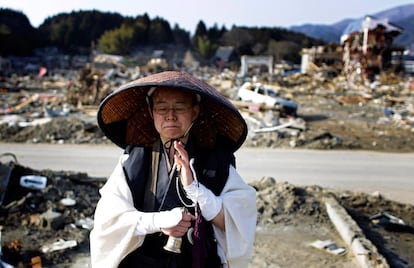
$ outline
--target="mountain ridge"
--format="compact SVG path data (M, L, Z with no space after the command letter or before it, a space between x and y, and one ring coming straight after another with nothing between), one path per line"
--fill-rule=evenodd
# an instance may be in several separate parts
M388 19L389 22L404 29L403 33L395 39L395 43L407 47L414 46L414 29L412 21L414 21L414 4L408 4L406 5L402 5L372 14L366 14L366 16L370 16L381 19ZM296 31L311 37L321 39L327 42L333 42L340 43L340 37L345 29L351 22L361 18L345 18L333 24L316 24L308 23L290 27L289 30Z

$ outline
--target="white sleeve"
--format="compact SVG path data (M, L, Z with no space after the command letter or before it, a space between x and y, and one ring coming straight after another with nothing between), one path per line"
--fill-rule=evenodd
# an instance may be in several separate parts
M213 225L214 230L218 243L218 253L226 259L228 267L247 267L253 254L253 247L255 235L257 218L256 197L256 192L254 188L244 182L233 166L230 166L228 180L220 195L222 201L222 205L224 213L225 225L225 232Z
M117 267L122 259L131 252L143 244L145 235L137 235L137 227L140 214L133 205L133 199L124 174L122 163L126 156L123 155L106 183L100 190L101 197L96 208L94 218L94 227L90 234L90 241L91 261L92 267Z
M200 183L199 184L194 181L189 185L183 187L187 195L193 202L193 203L197 202L200 208L201 213L206 220L209 221L213 220L217 216L220 211L222 207L222 201L219 196L215 196L213 192Z
M176 225L182 219L182 213L179 207L169 211L149 213L139 211L134 207L132 194L126 180L122 166L123 161L127 158L127 155L123 155L109 178L100 191L101 197L96 207L94 219L94 227L90 235L90 241L91 261L92 267L117 267L123 258L137 248L142 245L146 234L159 232L161 228L168 228Z

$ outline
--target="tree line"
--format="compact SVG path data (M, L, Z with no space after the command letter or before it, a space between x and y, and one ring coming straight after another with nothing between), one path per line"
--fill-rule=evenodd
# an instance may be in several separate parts
M175 24L172 28L169 22L160 17L150 18L146 13L135 17L124 16L118 13L104 12L95 10L87 11L74 11L70 13L61 13L46 19L38 28L34 28L30 23L26 15L19 11L8 9L0 9L0 56L8 56L12 55L21 56L32 55L35 48L56 47L64 53L75 54L89 54L93 48L102 53L130 55L139 47L152 47L156 49L160 49L166 46L174 46L194 51L202 58L207 60L213 56L219 46L233 46L237 55L273 55L276 62L283 60L299 62L301 48L324 44L323 41L309 37L303 34L281 28L253 27L243 27L233 26L230 30L216 25L208 28L201 19L196 26L194 35Z

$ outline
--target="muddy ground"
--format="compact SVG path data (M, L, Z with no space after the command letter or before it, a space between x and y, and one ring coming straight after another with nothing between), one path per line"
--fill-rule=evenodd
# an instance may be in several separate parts
M344 243L328 218L322 199L327 195L333 195L347 210L386 259L390 267L414 267L414 204L403 204L375 195L347 192L336 192L316 186L303 186L274 181L271 177L263 180L251 183L257 190L258 221L254 256L249 267L358 267L353 254ZM343 87L332 85L332 81L313 79L311 83L298 83L302 77L281 92L296 100L299 106L297 118L280 118L277 111L270 112L270 120L281 124L294 121L294 126L277 131L253 134L258 124L248 120L249 134L245 146L280 148L304 148L322 150L345 149L373 150L387 152L414 152L414 133L412 105L414 88L412 84L403 83L362 89L352 88L345 91ZM45 190L23 191L18 199L1 208L2 242L3 260L17 267L30 267L32 257L40 256L44 267L73 267L74 261L88 256L89 221L93 218L94 207L99 197L98 190L106 178L90 178L87 174L54 171L42 170L28 172L46 176L50 180ZM42 102L32 102L31 108L16 115L25 117L27 127L14 123L0 123L0 142L42 143L109 143L95 124L94 111L87 114L81 109L73 107L69 116L48 117L41 125L33 123L46 119L33 117L33 110L42 111ZM309 246L314 240L332 240L345 249L345 254L338 255ZM75 247L42 253L42 246L49 245L59 239L77 242ZM386 222L374 223L369 217L385 212L404 221L404 225L395 226ZM269 117L269 112L242 111L248 117ZM64 198L73 198L77 204L65 207L60 201ZM48 210L59 213L54 219L44 213ZM74 267L88 267L86 261ZM341 84L336 80L335 85Z

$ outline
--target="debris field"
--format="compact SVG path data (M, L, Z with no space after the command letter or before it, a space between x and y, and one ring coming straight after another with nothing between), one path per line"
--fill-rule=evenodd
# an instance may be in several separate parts
M236 98L237 90L241 84L233 73L228 71L220 73L201 72L197 74L229 97L240 110L248 123L249 133L244 146L280 148L302 148L324 150L343 149L374 150L386 152L414 152L414 116L414 79L385 74L370 84L354 84L340 75L332 77L328 73L320 72L304 75L298 74L276 77L270 81L262 79L257 80L272 87L283 98L297 102L297 114L289 114L281 107L267 107L261 104L244 102ZM257 189L258 227L254 256L250 267L305 267L322 267L355 267L354 256L339 237L326 212L323 200L325 196L332 196L343 206L385 258L390 267L414 267L414 204L403 204L386 199L379 194L373 195L348 192L334 192L315 185L303 187L285 182L279 182L272 178L264 178L251 184ZM7 155L0 158L0 171L2 182L0 223L1 227L1 261L17 267L71 267L77 258L88 258L89 232L93 225L94 208L99 198L99 190L106 178L93 178L84 173L47 170L34 170L9 160ZM95 144L109 143L97 126L95 114L100 100L118 85L138 75L132 72L120 75L113 79L114 71L107 73L97 73L89 88L95 88L93 98L84 98L92 92L85 90L70 91L74 86L85 87L76 73L69 79L61 77L39 79L23 78L3 82L0 94L0 142ZM334 254L323 247L319 249L310 245L318 241L336 246L342 254ZM20 178L27 175L35 175L26 181L29 185L22 186ZM41 187L38 178L47 177L47 183ZM10 181L4 184L7 175ZM102 88L96 86L97 80Z

